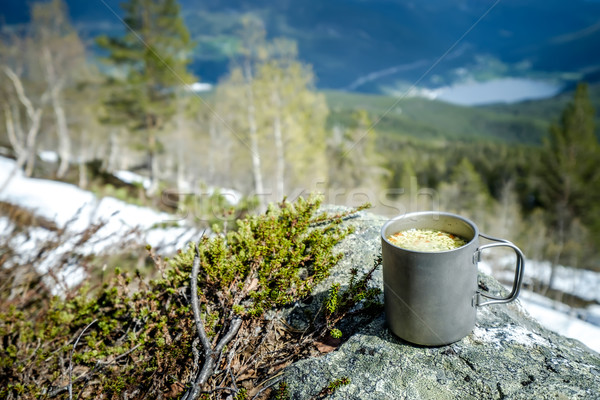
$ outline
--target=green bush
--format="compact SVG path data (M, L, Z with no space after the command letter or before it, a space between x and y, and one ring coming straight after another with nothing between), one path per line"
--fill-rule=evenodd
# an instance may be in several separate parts
M292 361L315 353L314 341L321 340L357 304L370 305L379 292L366 286L372 271L360 279L353 270L352 280L344 291L336 285L336 307L323 305L306 332L296 332L281 320L281 311L293 303L309 296L317 283L321 282L341 257L333 247L353 230L341 222L355 210L335 215L319 214L320 200L312 199L270 206L266 213L240 220L235 231L207 236L166 262L150 251L160 273L160 278L146 283L139 274L132 278L127 272L117 271L113 279L98 290L83 285L76 293L63 298L50 296L40 285L32 287L17 299L3 293L0 301L0 398L155 398L161 396L165 398L252 398L261 389L268 389L269 379ZM193 296L197 292L199 322L195 318ZM197 291L190 290L190 281L197 279ZM206 369L208 374L205 380L198 378ZM264 390L259 398L266 398L270 390ZM206 336L206 345L202 338L200 324Z

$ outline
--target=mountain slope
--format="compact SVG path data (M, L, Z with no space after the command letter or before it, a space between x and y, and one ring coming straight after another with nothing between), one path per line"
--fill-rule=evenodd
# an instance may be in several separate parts
M558 120L566 104L571 101L574 94L570 91L548 99L523 102L512 104L499 104L477 107L467 107L421 98L408 98L400 99L389 96L332 91L325 91L330 111L329 125L349 125L353 111L363 109L369 112L375 125L374 129L382 135L389 137L409 137L419 140L491 140L511 143L540 144L547 133L551 123ZM588 90L593 104L600 105L600 85L591 85ZM596 131L600 139L600 106L596 111Z
M492 0L439 0L424 2L405 0L329 0L325 2L314 0L273 2L265 0L244 1L240 0L180 0L184 16L198 44L194 70L204 81L215 82L227 71L229 56L236 51L239 20L244 13L251 12L263 17L270 36L286 36L298 41L301 58L314 66L320 87L375 92L402 82L413 83L422 77L420 84L424 86L447 84L461 78L461 71L479 77L506 75L530 75L545 76L568 72L577 79L584 77L596 79L600 66L600 53L595 50L600 40L600 2L580 0L568 2L560 0L503 0L499 2ZM102 32L117 33L123 29L115 12L120 15L119 0L84 2L77 0L67 0L75 23L87 38ZM2 4L2 13L6 23L23 22L27 7L26 1Z

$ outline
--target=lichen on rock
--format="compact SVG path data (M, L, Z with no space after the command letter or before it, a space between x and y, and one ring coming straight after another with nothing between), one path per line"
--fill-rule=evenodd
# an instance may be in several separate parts
M493 305L479 308L476 327L470 335L453 344L436 347L426 347L410 344L398 338L387 329L383 313L364 326L359 322L347 326L344 334L351 337L334 351L322 356L299 361L286 368L284 378L291 399L303 400L312 398L331 382L342 377L348 377L350 382L325 398L350 400L447 399L595 399L600 391L600 356L576 340L565 338L546 329L528 315L518 301L504 305ZM334 281L344 282L349 268L367 268L380 251L379 231L385 219L362 212L359 217L346 222L355 225L355 232L338 245L345 256L334 269L328 281L323 283L323 290ZM505 289L492 277L480 273L480 282L492 291L505 293ZM383 287L380 271L373 281Z

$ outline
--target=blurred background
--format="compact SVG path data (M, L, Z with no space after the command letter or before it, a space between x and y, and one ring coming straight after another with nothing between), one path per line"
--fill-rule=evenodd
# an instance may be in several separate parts
M152 264L130 243L147 242L171 251L205 230L232 229L236 218L265 210L269 202L321 192L326 203L356 205L369 200L375 213L390 216L409 211L435 209L460 213L474 220L483 232L515 241L528 257L524 297L530 310L562 333L590 331L586 343L600 350L600 316L600 160L598 112L600 105L600 1L435 0L422 3L406 0L258 1L124 0L2 2L0 10L0 234L4 238L0 258L6 269L29 264L31 274L47 276L50 271L77 271L74 283L91 274L100 278L113 263L139 269ZM508 283L511 279L510 258L498 254L486 261L485 268ZM105 246L81 244L96 236L74 229L85 221L103 236ZM53 283L69 287L68 274L53 275ZM119 252L113 236L124 235ZM33 268L44 255L45 268Z

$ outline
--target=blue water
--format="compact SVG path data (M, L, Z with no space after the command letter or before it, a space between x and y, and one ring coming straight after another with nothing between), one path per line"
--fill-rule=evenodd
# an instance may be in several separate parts
M540 99L554 96L560 92L562 85L555 83L524 78L502 78L484 82L473 82L457 84L443 89L437 97L440 100L455 104L471 106L495 103L512 103L527 100Z

